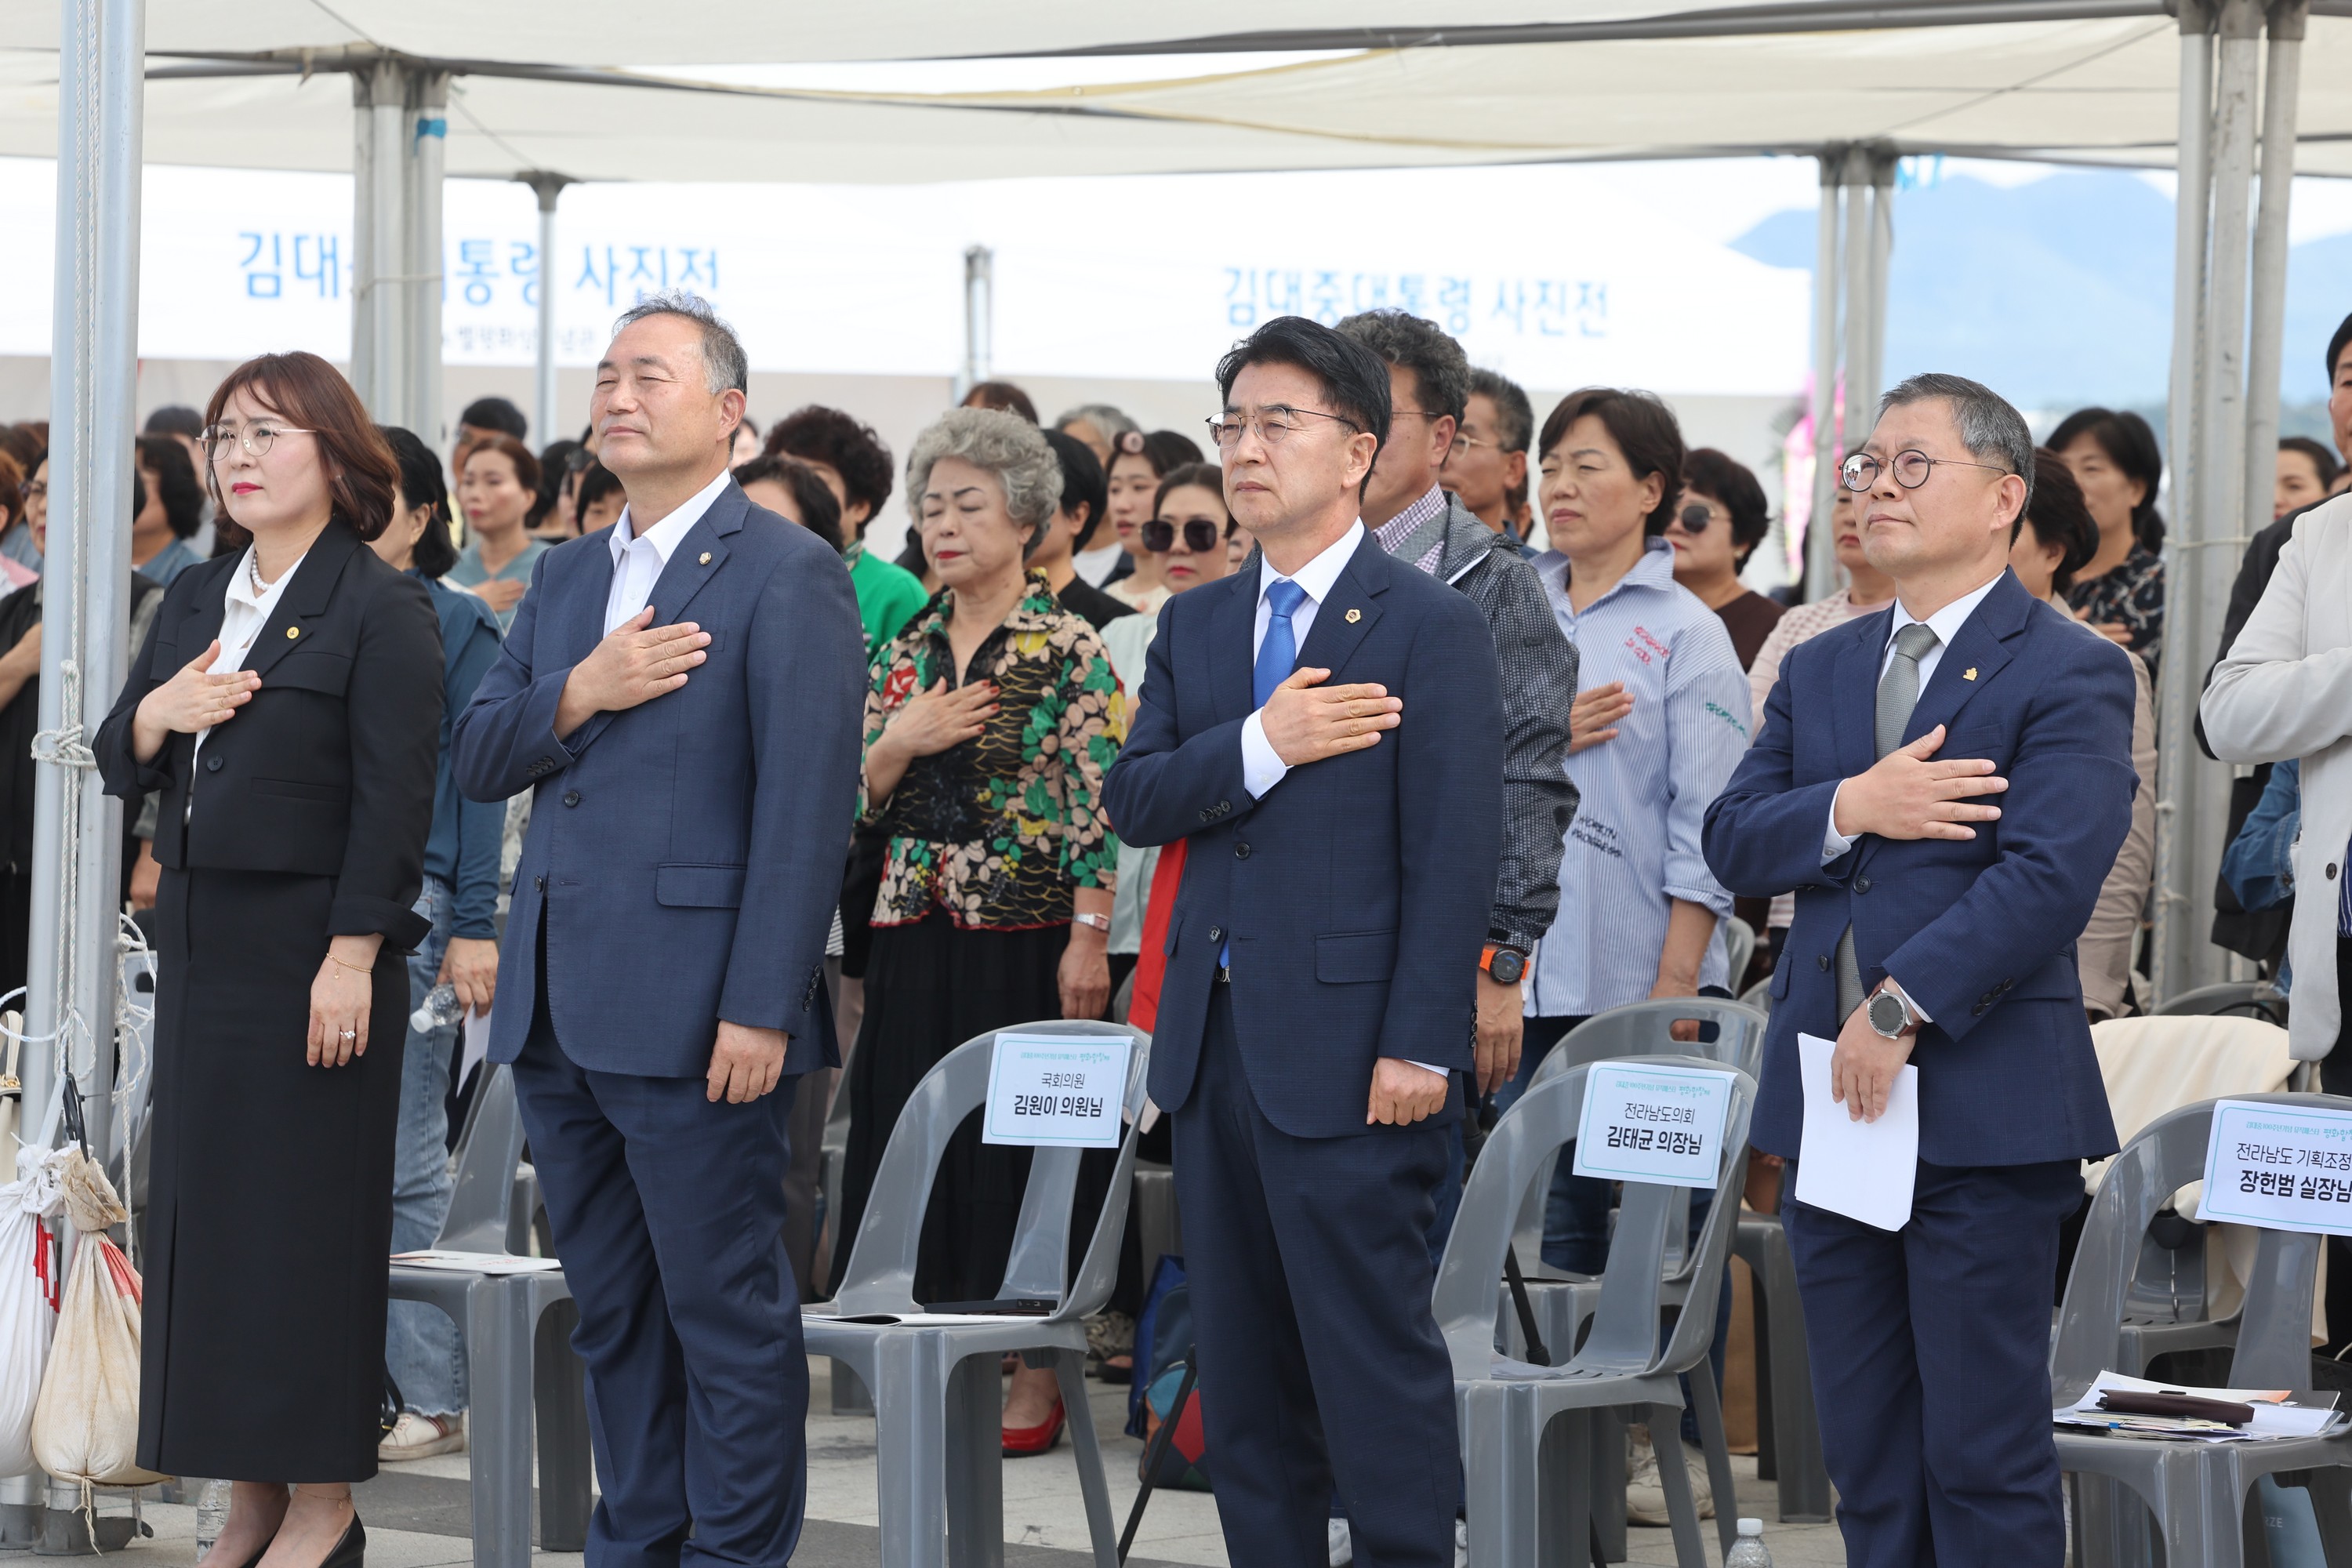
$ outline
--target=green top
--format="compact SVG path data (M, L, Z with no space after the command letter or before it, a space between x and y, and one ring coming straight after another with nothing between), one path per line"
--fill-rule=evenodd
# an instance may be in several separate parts
M532 537L515 557L496 572L488 571L483 564L478 541L470 543L458 553L457 560L442 580L456 587L472 588L492 579L518 582L528 585L538 559L552 547L547 540ZM520 604L519 600L496 616L501 636L509 630Z
M863 540L852 543L844 555L848 565L869 656L890 641L926 604L929 596L919 577L895 563L866 552Z

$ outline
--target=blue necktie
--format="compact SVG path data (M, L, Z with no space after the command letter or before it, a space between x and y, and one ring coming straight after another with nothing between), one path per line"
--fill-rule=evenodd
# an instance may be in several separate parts
M1297 654L1292 617L1305 598L1305 591L1294 581L1277 578L1265 592L1271 616L1254 667L1254 703L1262 709L1283 681L1293 673Z
M1253 681L1255 706L1263 708L1278 687L1293 673L1297 659L1297 644L1292 617L1306 597L1305 591L1294 581L1279 578L1266 588L1265 596L1270 611L1269 621L1254 666ZM1221 947L1219 961L1221 967L1230 968L1230 942Z

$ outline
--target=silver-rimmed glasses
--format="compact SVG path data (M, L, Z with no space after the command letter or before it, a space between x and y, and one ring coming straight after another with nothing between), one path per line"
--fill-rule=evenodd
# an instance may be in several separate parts
M209 463L219 463L233 440L248 455L257 458L266 457L279 436L316 433L310 430L277 425L262 419L244 427L215 426L207 427L200 436Z

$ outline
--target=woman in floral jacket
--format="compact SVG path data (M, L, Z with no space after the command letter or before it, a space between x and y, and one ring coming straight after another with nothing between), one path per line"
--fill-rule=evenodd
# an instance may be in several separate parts
M839 1236L854 1237L892 1127L919 1079L952 1048L987 1031L1046 1018L1102 1018L1111 990L1106 952L1118 847L1100 811L1101 783L1126 733L1123 697L1105 648L1087 620L1061 607L1045 574L1025 566L1059 500L1061 465L1035 426L1008 413L959 408L922 435L909 457L907 491L925 548L945 586L875 658L866 710L863 821L887 834L887 850L866 976L866 1009L847 1075L852 1105ZM981 1143L976 1120L950 1144L927 1215L915 1289L922 1302L982 1300L999 1291L1027 1176L1028 1151ZM1052 1373L1022 1373L1006 1412L1007 1451L1043 1451L1057 1436L1062 1417Z

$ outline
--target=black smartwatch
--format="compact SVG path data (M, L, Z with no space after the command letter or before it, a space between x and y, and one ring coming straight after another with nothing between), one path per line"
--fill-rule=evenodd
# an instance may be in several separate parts
M1902 994L1891 988L1885 988L1874 994L1866 1004L1867 1019L1874 1030L1885 1038L1897 1039L1915 1029L1920 1020L1916 1013Z
M1490 943L1484 948L1479 966L1499 984L1507 985L1518 984L1524 976L1527 956L1516 948Z

